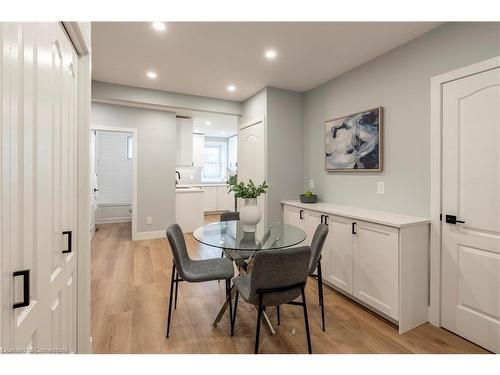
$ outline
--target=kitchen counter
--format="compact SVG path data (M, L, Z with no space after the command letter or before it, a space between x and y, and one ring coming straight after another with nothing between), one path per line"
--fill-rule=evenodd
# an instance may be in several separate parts
M176 193L203 193L204 191L204 190L198 187L183 185L178 185L176 188Z
M179 187L183 188L187 187L212 187L223 186L227 186L227 184L225 183L204 183L202 184L180 184L176 186Z

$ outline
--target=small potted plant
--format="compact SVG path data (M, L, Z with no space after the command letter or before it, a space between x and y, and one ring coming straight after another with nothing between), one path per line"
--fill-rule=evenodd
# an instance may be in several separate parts
M313 194L311 191L307 191L303 194L300 194L300 201L303 203L316 203L317 201L317 195Z
M230 191L234 192L235 197L243 199L245 204L243 208L240 209L240 221L243 223L243 232L255 232L257 223L260 221L261 217L260 209L257 205L257 199L261 194L265 194L268 186L265 180L261 185L255 185L251 178L248 183L241 181L238 183L236 176L231 176L227 182Z

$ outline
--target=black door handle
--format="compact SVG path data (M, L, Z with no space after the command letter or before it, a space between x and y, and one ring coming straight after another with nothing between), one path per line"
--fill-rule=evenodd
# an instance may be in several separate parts
M303 210L300 210L299 213L299 219L303 219Z
M98 190L99 189L95 188L94 187L93 192L97 192Z
M13 274L14 277L21 276L23 276L23 302L14 303L13 305L13 309L29 306L30 302L30 271L28 268L27 270L15 271Z
M62 251L63 254L70 253L72 252L72 231L63 231L62 234L64 235L68 235L67 249Z
M357 234L357 233L355 229L356 222L353 222L352 225L352 234Z
M445 219L446 223L453 224L461 223L462 224L466 222L464 221L457 220L457 219L455 215L446 215Z

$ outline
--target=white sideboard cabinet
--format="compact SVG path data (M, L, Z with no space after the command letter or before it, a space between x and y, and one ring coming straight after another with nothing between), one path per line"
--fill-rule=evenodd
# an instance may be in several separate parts
M309 244L319 223L326 223L329 227L329 233L323 249L322 258L323 281L328 285L398 325L401 334L428 321L429 277L429 219L324 203L304 204L299 201L282 201L284 222L301 228L308 234L304 244Z

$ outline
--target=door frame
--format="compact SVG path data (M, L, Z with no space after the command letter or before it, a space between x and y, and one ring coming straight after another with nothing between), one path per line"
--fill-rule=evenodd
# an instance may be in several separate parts
M132 128L112 127L100 125L91 125L90 131L103 131L127 133L132 133L132 156L133 160L132 191L132 226L131 235L133 241L137 240L137 169L138 161L137 163L138 147L137 136L138 132L137 128ZM89 185L90 187L90 180Z
M490 59L448 72L431 78L431 127L430 132L431 154L431 183L430 210L431 222L430 245L430 294L428 318L430 323L441 328L441 294L442 266L441 262L442 242L442 227L441 223L442 203L442 113L443 85L452 81L500 67L500 56Z
M90 218L90 194L88 194L88 187L90 183L89 163L90 159L90 122L91 100L91 56L90 33L91 26L90 22L61 22L63 27L78 54L78 125L77 182L77 259L77 353L92 353L91 338L91 333L90 258L90 247L91 235L89 226ZM87 26L87 34L81 29Z

